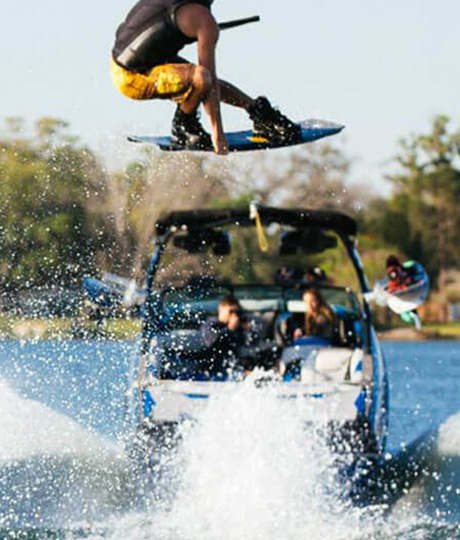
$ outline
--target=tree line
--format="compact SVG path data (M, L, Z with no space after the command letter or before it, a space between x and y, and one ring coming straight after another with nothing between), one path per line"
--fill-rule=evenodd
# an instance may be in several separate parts
M423 262L432 277L440 283L448 270L460 268L460 163L460 130L453 131L447 117L439 116L434 120L427 133L412 135L401 141L399 154L394 158L396 172L389 177L393 190L388 198L375 196L369 187L351 186L347 181L351 165L346 155L331 142L303 146L289 152L261 153L222 159L209 155L182 154L170 155L146 148L120 171L108 171L97 154L71 134L70 125L59 119L43 118L36 122L31 133L26 135L27 126L21 118L7 118L0 133L0 284L3 288L61 283L67 285L87 274L104 269L130 276L141 276L154 234L154 223L161 213L173 209L237 205L255 198L265 204L338 209L359 219L363 250L377 253L380 260L389 249Z

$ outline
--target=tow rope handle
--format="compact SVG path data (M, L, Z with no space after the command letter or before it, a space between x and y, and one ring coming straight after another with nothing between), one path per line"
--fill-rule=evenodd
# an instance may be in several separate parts
M267 252L269 248L268 241L266 235L260 216L257 203L255 202L251 202L250 207L250 219L255 221L258 240L259 245L259 249L263 252Z
M219 23L218 22L219 29L224 30L236 27L255 22L259 22L260 20L260 16L253 16L245 18Z
M239 19L218 23L219 30L224 30L233 28L251 23L258 22L260 21L260 16L253 16L245 18ZM198 39L194 38L187 43L194 43Z

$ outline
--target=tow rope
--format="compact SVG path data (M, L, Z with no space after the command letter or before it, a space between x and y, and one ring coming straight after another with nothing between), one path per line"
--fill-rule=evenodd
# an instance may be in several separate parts
M263 252L268 252L269 247L266 235L260 216L257 203L255 202L251 202L250 207L250 219L255 221L258 241L259 245L259 249Z

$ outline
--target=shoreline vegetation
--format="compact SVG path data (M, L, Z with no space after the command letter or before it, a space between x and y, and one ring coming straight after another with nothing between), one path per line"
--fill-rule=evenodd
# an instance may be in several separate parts
M445 323L460 317L460 166L460 129L452 126L448 117L439 114L425 133L408 135L400 141L398 153L391 161L396 166L392 174L384 177L392 189L387 196L378 195L369 182L351 183L352 160L333 142L327 141L313 145L302 145L283 155L258 152L222 167L222 161L212 155L190 154L184 159L149 148L137 149L120 170L108 170L99 154L73 136L66 121L50 117L38 119L32 127L19 117L6 117L0 138L0 338L27 339L56 339L106 337L117 339L133 339L138 335L141 322L114 317L100 324L82 316L78 310L82 279L108 272L142 283L155 235L155 221L165 212L195 208L237 208L256 200L262 205L336 210L353 217L358 223L360 254L370 284L382 279L388 254L421 262L430 276L431 292L429 300L418 312L426 324L422 333L416 333L389 315L374 310L376 325L383 339L460 339L460 323ZM355 288L355 273L344 251L329 249L320 254L302 255L301 267L318 266L337 283ZM246 251L258 249L255 237L247 235L241 243L234 246L234 255L225 270L230 276L236 269L248 283L273 279L273 268L262 258L247 265ZM273 243L273 253L280 252Z
M63 318L34 318L28 319L20 318L0 317L0 340L59 340L82 339L133 340L137 339L140 334L142 321L138 319L128 319L124 318L114 319L105 319L102 323L86 318L82 319L73 317Z
M34 318L30 319L7 317L0 317L0 340L59 340L82 339L127 340L137 340L142 328L142 319L134 318L129 319L123 318L105 319L102 323L86 318ZM400 326L377 328L378 337L382 340L409 341L436 340L460 340L460 322L455 323L435 324L426 324L420 332L409 326Z

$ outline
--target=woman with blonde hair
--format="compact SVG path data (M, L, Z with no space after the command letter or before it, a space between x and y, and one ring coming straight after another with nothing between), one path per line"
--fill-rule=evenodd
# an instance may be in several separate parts
M293 336L294 339L298 339L301 337L306 337L313 336L328 339L332 339L334 335L336 318L332 309L318 290L311 288L305 291L303 295L303 300L306 309L305 314L304 327L295 329Z

